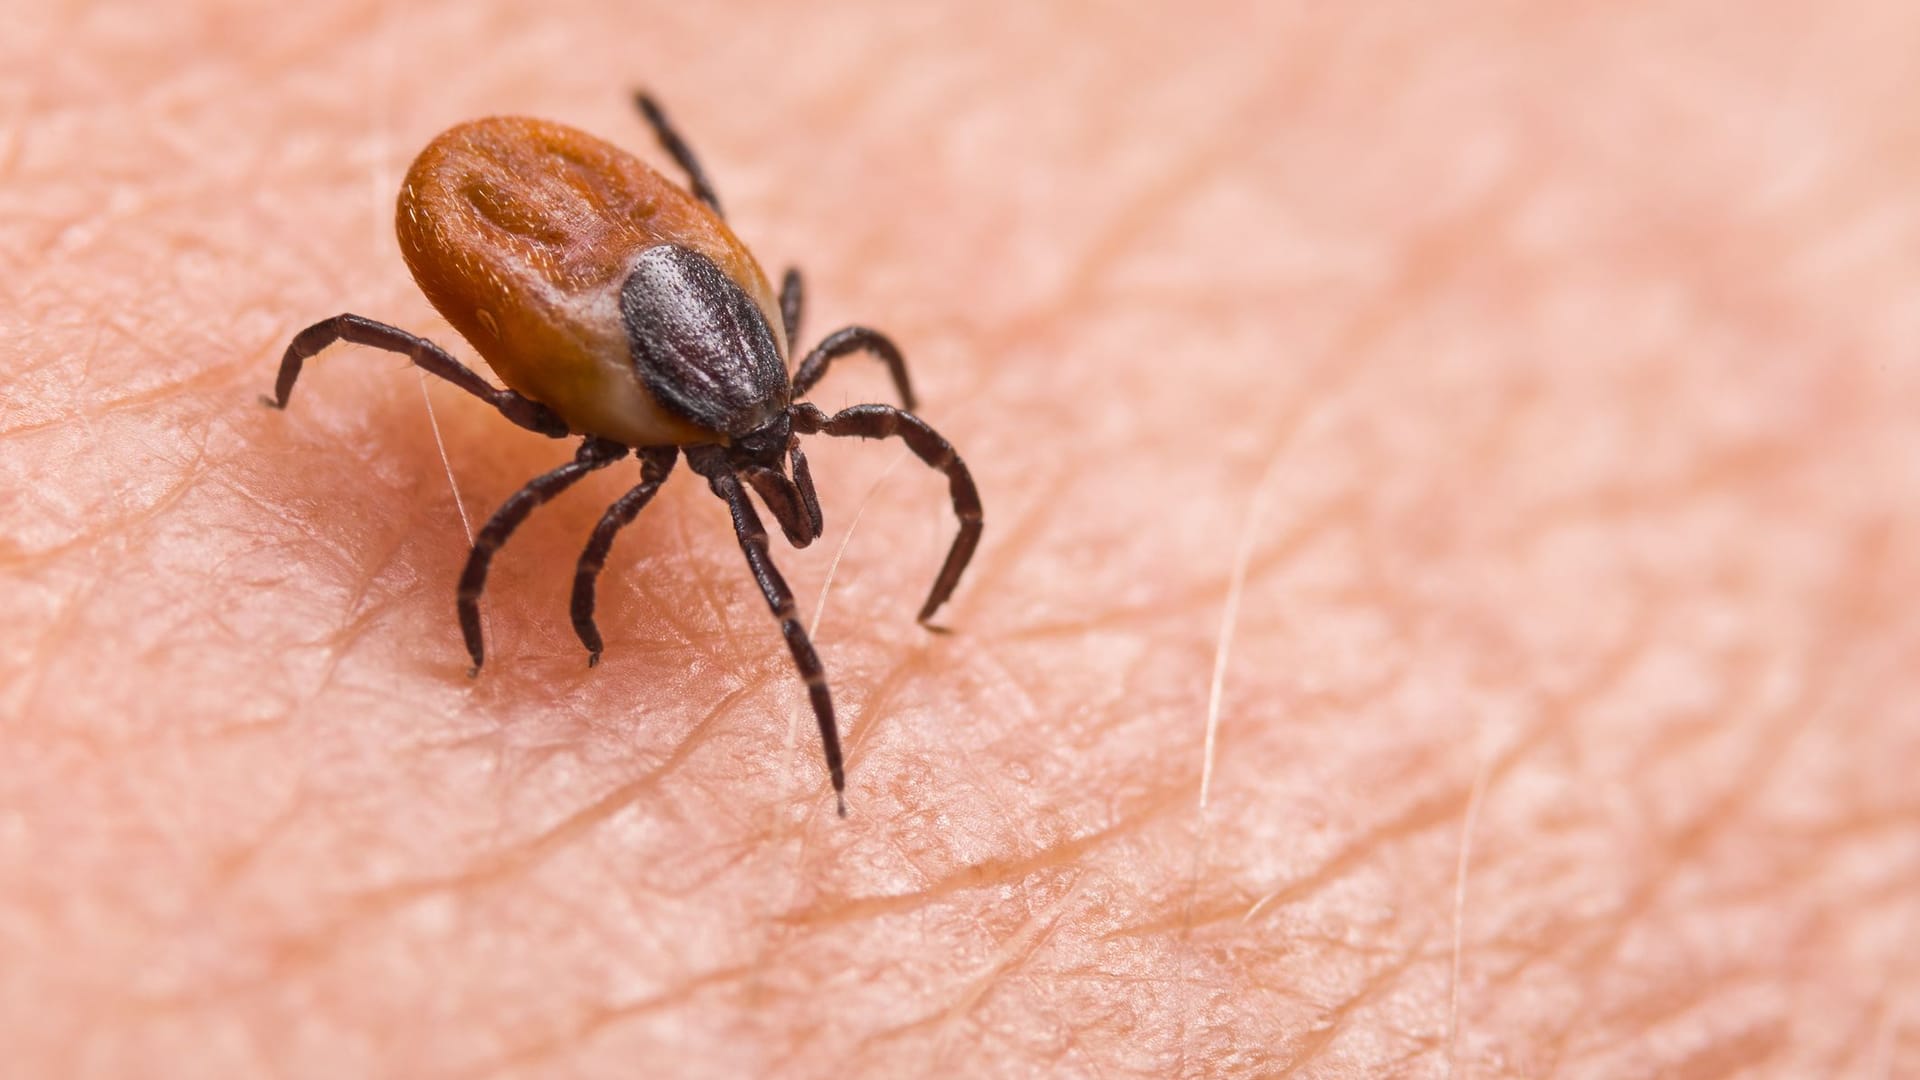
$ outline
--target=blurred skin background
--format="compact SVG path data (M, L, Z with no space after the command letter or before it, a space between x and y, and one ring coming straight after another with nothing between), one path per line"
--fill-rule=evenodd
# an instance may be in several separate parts
M59 5L29 0L0 41L0 1051L9 1076L1670 1076L1920 1075L1920 715L1920 510L1918 8L1905 3L920 5ZM942 483L889 444L811 444L828 533L805 553L775 546L827 662L849 747L849 821L835 819L802 689L714 499L683 473L619 541L600 593L607 659L590 673L564 613L574 556L631 467L607 469L536 515L498 558L486 600L489 670L469 683L452 608L468 527L567 452L384 354L342 347L314 361L288 414L258 407L292 332L344 310L399 324L473 357L412 287L391 235L394 188L414 152L445 126L485 113L532 113L590 130L665 166L627 96L644 84L674 113L767 272L808 272L807 341L857 320L903 344L928 418L965 453L986 499L986 543L935 637L911 621L952 528ZM814 397L826 408L890 396L878 365L847 361Z

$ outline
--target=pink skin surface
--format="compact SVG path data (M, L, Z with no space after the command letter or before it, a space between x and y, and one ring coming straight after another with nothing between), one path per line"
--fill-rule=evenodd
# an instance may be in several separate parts
M29 1L0 38L0 1053L8 1077L1920 1076L1920 183L1920 9L1909 3L1206 5L564 4L59 6ZM986 542L936 636L911 621L953 527L940 480L887 444L813 442L828 532L810 551L774 550L810 616L846 722L852 819L836 820L800 684L715 502L684 468L617 546L601 591L607 659L589 672L564 610L574 556L635 468L607 469L536 515L498 558L486 602L489 666L469 682L452 607L469 525L568 453L383 353L340 347L312 363L287 414L257 405L293 332L343 310L398 323L472 357L409 282L390 231L395 185L414 151L445 126L489 112L551 116L664 161L625 96L644 80L676 115L768 272L802 264L813 296L802 341L858 320L905 346L929 419L971 462L988 508ZM847 361L813 396L826 409L889 396L879 365Z

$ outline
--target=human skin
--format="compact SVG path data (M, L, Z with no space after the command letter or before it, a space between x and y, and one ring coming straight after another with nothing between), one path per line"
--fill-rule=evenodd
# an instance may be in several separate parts
M942 6L826 3L703 5L302 9L27 6L0 46L0 1055L9 1076L1896 1076L1920 1074L1920 616L1920 284L1914 4L1389 5ZM287 413L258 406L292 333L344 310L413 328L474 359L411 286L391 236L392 197L411 154L446 125L488 112L544 115L616 140L666 167L625 95L643 81L673 110L770 275L797 262L811 286L803 342L858 320L903 343L929 420L962 449L986 501L986 542L935 636L911 620L953 528L941 481L890 444L811 442L828 531L809 551L774 551L817 627L849 750L849 820L837 820L800 683L715 501L683 467L617 546L600 591L606 660L590 671L564 613L574 560L601 509L638 476L623 462L538 512L497 558L486 598L488 666L470 682L452 607L469 525L568 453L388 355L341 346L312 362ZM889 396L877 364L845 360L813 396L825 408Z

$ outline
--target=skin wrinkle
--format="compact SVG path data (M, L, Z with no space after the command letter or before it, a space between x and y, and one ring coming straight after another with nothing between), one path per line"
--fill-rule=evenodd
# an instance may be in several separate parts
M1483 754L1470 791L1461 829L1460 851L1454 898L1454 919L1449 976L1446 1071L1451 1077L1457 1069L1457 1050L1459 1039L1459 1001L1462 958L1465 947L1463 943L1471 852L1473 835L1487 791L1487 770Z
M1464 217L1424 235L1402 263L1402 274L1386 295L1346 324L1346 332L1336 348L1328 350L1326 359L1313 372L1320 379L1312 379L1314 393L1290 399L1288 415L1276 425L1284 433L1294 432L1305 422L1303 413L1314 401L1336 398L1340 387L1350 384L1361 372L1353 366L1336 366L1331 358L1344 355L1373 356L1371 345L1387 322L1380 315L1409 302L1419 293L1422 282L1437 275L1436 261L1443 262L1447 241L1465 232L1478 232L1487 224L1481 219L1498 200L1484 200L1479 208L1482 213ZM1023 527L1015 530L1016 535L1039 535L1029 522L1022 522ZM1304 530L1296 535L1301 546L1311 541L1311 530ZM1274 450L1267 460L1277 460L1284 450ZM1278 443L1283 449L1291 436L1283 434Z
M571 1030L515 1048L497 1059L462 1074L471 1076L518 1075L524 1067L544 1064L589 1043L602 1031L628 1020L690 1002L696 996L717 986L743 982L756 971L753 966L737 966L715 970L688 978L672 990L622 1004L595 1010Z
M693 579L711 624L717 624L731 666L737 671L749 668L748 656L770 654L781 646L776 642L768 645L757 654L751 654L738 636L732 621L726 617L728 606L722 602L717 582L707 573L697 573ZM688 532L687 515L680 514L675 516L678 545L680 552L690 552L695 546ZM665 497L668 489L663 487L661 495L656 497L656 502Z
M530 870L568 848L568 842L583 839L597 827L637 803L639 795L676 770L697 748L697 738L708 724L747 696L745 687L717 704L696 726L695 731L656 767L546 828L469 863L466 869L441 877L402 881L338 898L343 907L332 920L298 938L284 939L275 943L276 961L263 977L221 988L211 1000L238 997L283 979L301 967L322 963L330 943L352 933L367 933L366 925L437 894L512 885ZM147 1009L183 1010L204 1003L197 998L168 1001L150 1000L143 1003Z
M1593 710L1608 690L1615 688L1645 651L1647 638L1632 632L1623 635L1615 648L1586 679L1562 697L1547 697L1541 710L1541 720L1504 749L1483 772L1488 790L1497 785L1512 769L1551 740L1574 728L1574 717ZM1391 840L1464 817L1474 785L1471 781L1409 808L1399 815L1357 836L1355 841L1308 876L1266 893L1238 917L1243 924L1273 904L1284 905L1322 890L1364 859L1365 853ZM1231 918L1233 909L1225 906L1210 910L1198 919L1202 924Z
M923 662L933 647L929 645L901 650L896 661L879 675L869 695L861 702L858 711L849 710L847 731L843 736L847 764L851 770L860 759L868 742L886 730L886 709L898 691L926 666ZM810 793L816 797L831 788L823 781Z
M872 1034L861 1049L899 1040L916 1032L932 1029L936 1040L925 1069L929 1075L941 1073L956 1029L1008 972L1023 965L1045 946L1062 913L1079 894L1082 875L1075 874L1063 894L1038 911L1031 913L975 973L963 983L956 998L904 1023Z
M353 571L358 574L349 603L343 605L346 620L330 630L325 639L304 640L300 644L310 646L327 645L323 653L324 665L312 690L304 694L288 708L284 719L289 722L302 713L307 712L334 687L342 664L355 654L354 647L378 629L395 600L368 608L364 606L368 590L379 575L373 568L391 566L390 560L399 550L398 546L388 548L385 558L365 564L367 569ZM350 565L345 559L342 566Z
M1824 14L1692 0L1596 12L1212 10L1197 14L751 9L756 35L710 34L707 15L572 4L523 36L489 8L375 20L383 52L365 48L366 17L100 17L33 8L1 47L33 105L6 136L5 249L55 257L7 261L21 327L0 341L1 424L0 791L0 1053L32 1075L497 1074L629 1075L637 1063L703 1075L905 1075L932 1062L980 1075L1433 1075L1447 1062L1448 904L1472 773L1466 732L1494 729L1498 791L1476 823L1456 1050L1463 1075L1907 1075L1920 1045L1891 971L1920 873L1899 783L1920 753L1904 722L1920 635L1899 601L1920 585L1910 472L1915 388L1902 356L1913 163L1895 152L1914 15L1866 0ZM469 355L410 291L389 240L368 249L367 186L449 122L496 111L548 114L650 152L620 93L641 79L673 101L748 235L810 272L809 335L857 318L901 335L938 424L977 468L993 527L937 643L902 618L932 567L922 487L888 485L837 572L828 664L857 732L854 822L820 818L818 761L778 753L792 677L710 498L677 479L607 566L631 582L601 596L608 662L589 674L564 621L564 583L603 490L530 520L488 598L501 663L474 688L461 678L448 611L462 547L404 369L344 348L289 415L248 409L291 330L342 308L392 319ZM1203 769L1189 721L1203 705L1233 529L1276 425L1303 406L1327 417L1298 446L1250 565L1227 687L1193 938L1172 931L1201 840L1178 811ZM558 840L544 860L330 932L343 897L476 868L681 752L675 776ZM483 513L555 453L443 398L446 452ZM814 466L830 508L853 505L886 459L854 449ZM773 98L711 75L808 55ZM830 552L775 553L804 596ZM434 53L491 57L451 76L391 59ZM1018 948L1068 878L1079 884L1032 953ZM966 1000L957 1020L876 1036ZM809 921L869 897L898 907ZM823 396L878 397L860 374Z
M290 792L283 807L243 844L217 858L207 882L207 892L214 895L230 892L249 871L258 864L258 857L270 848L275 840L289 832L293 823L311 811L315 805L306 789L296 788Z
M1901 935L1903 945L1909 947L1898 950L1889 958L1886 972L1882 981L1882 1002L1873 1021L1874 1029L1866 1044L1869 1056L1864 1075L1877 1079L1890 1076L1894 1047L1913 1000L1897 984L1899 959L1912 954L1911 947L1916 941L1915 925L1919 925L1909 912L1906 932Z
M1629 1045L1650 1040L1661 1026L1670 1024L1721 998L1737 995L1759 981L1751 972L1721 972L1721 978L1713 983L1698 983L1675 990L1655 990L1604 1017L1623 1035L1622 1042ZM1711 1043L1693 1056L1698 1057L1725 1042L1746 1042L1747 1031L1739 1031L1724 1037L1715 1037ZM1767 1025L1767 1033L1774 1042L1779 1041L1781 1024Z
M782 921L803 922L811 926L828 925L925 908L930 901L943 899L963 891L1017 883L1044 870L1078 866L1083 855L1140 831L1172 807L1171 797L1141 805L1132 813L1097 831L1068 839L1028 854L966 865L910 894L823 898L814 898L805 914L791 914Z
M1034 333L1050 312L1075 311L1097 314L1096 290L1123 256L1163 220L1166 210L1228 160L1240 144L1236 134L1244 125L1223 121L1199 141L1199 149L1172 154L1175 167L1143 184L1116 209L1103 230L1084 244L1053 296L1005 325L993 343L996 349L1013 349L1020 338ZM1263 101L1261 96L1251 93L1232 112L1235 122Z
M109 529L131 533L160 519L193 489L192 478L184 478L171 486L155 501L131 511L124 511L105 522ZM0 567L19 572L43 570L60 564L79 551L91 552L103 544L99 538L75 534L74 538L1 563Z
M641 794L652 789L683 765L699 747L713 722L725 715L756 686L749 685L728 695L706 713L666 758L654 767L532 835L470 861L466 869L443 876L400 881L340 898L345 907L336 918L301 941L283 943L282 948L291 956L310 957L324 950L324 942L435 894L512 884L516 878L568 847L569 842L583 839L599 826L637 803Z
M1113 836L1122 835L1144 823L1122 815L1122 822L1092 834L1043 848L1032 856L1012 863L974 864L944 879L933 881L915 893L898 896L856 898L822 910L817 899L807 921L811 923L870 917L905 910L962 889L987 886L996 882L1011 884L1065 860L1076 860L1083 851ZM863 709L862 716L872 713L900 684L908 665L900 663L889 671ZM849 763L857 761L862 739L857 736L849 745ZM1154 804L1147 817L1156 816L1165 804ZM861 724L860 729L879 728L878 724Z
M1355 994L1330 1006L1319 1024L1299 1040L1299 1047L1278 1075L1283 1077L1297 1075L1301 1070L1319 1062L1347 1025L1364 1006L1376 1000L1403 978L1422 955L1425 942L1423 938L1413 946L1395 955Z
M1741 778L1726 785L1696 816L1669 833L1660 864L1649 869L1580 959L1589 966L1604 966L1612 960L1628 933L1645 921L1679 869L1694 859L1712 838L1730 827L1785 758L1786 749L1818 710L1809 706L1820 697L1819 686L1809 680L1790 707L1778 709L1766 726L1763 739L1737 774ZM1809 663L1804 674L1812 675L1824 668Z
M1663 888L1672 878L1671 869L1686 862L1690 853L1698 853L1715 833L1731 826L1744 803L1765 786L1763 782L1731 785L1696 816L1674 832L1669 841L1675 852L1666 866L1649 874L1597 941L1590 945L1581 959L1585 962L1603 962L1609 959L1632 925L1650 913ZM1757 769L1761 781L1785 759L1785 750L1802 727L1789 721L1800 710L1793 707L1778 709L1776 722L1770 726L1769 737L1755 753L1756 760L1751 767ZM1671 1015L1660 1015L1656 1010L1639 1008L1618 1015L1635 1019L1642 1031L1669 1020ZM1687 1004L1701 1000L1714 989L1703 989L1699 994L1684 999ZM1557 1039L1563 1046L1571 1039L1571 1027ZM1805 697L1815 696L1813 690L1806 690Z
M1020 698L1022 706L1011 718L1016 722L1030 722L1044 713L1040 697L1019 671L1006 661L1002 654L990 647L981 647L974 653L984 662L992 663L1002 689L1010 690Z
M624 546L629 554L620 560L628 584L626 594L615 594L619 586L614 580L613 561L610 554L608 570L602 573L599 584L600 603L611 616L618 617L627 614L609 601L609 597L640 592L642 601L657 600L650 587L651 579L682 561L686 552L684 528L676 528L676 534L683 544L677 551L649 558L633 558L632 548L635 542L631 540ZM682 645L691 646L712 636L679 617L681 613L671 604L652 602L643 604L643 609L665 623ZM603 666L615 661L617 648L623 644L629 648L642 644L641 639L622 639L603 627L603 633L607 633L607 653L602 659ZM664 487L646 509L652 515L666 514L667 493ZM608 627L625 625L628 620L608 618ZM723 622L718 629L724 640L732 644ZM684 522L684 515L675 510L676 523ZM651 645L658 646L658 641L646 641ZM622 547L616 539L616 551Z
M1710 495L1739 490L1739 481L1764 477L1797 463L1791 449L1778 443L1759 442L1735 446L1701 457L1687 473L1656 484L1587 491L1537 507L1517 527L1509 540L1520 547L1552 531L1645 516L1688 504Z
M0 439L9 439L59 428L68 424L127 413L134 413L146 408L177 406L177 397L230 385L240 364L238 360L192 373L180 379L155 385L129 394L110 397L102 401L88 401L84 403L85 412L78 411L8 428L0 428Z
M1116 630L1135 622L1150 624L1177 621L1205 608L1216 608L1233 578L1228 574L1198 582L1178 596L1160 603L1118 607L1070 622L1033 623L1006 636L1012 640L1030 640L1070 636L1098 629ZM1264 541L1265 555L1250 559L1244 581L1256 586L1293 565L1299 555L1334 530L1350 530L1359 524L1360 503L1352 496L1342 496L1323 506L1292 512L1286 532Z

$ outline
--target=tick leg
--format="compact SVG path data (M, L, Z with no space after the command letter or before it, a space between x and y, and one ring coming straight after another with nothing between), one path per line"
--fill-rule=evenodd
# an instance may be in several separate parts
M635 94L637 104L653 128L659 142L688 175L690 188L695 197L709 206L717 216L724 217L717 195L692 150L668 119L658 104L644 91Z
M801 274L797 268L789 268L784 275L780 296L780 306L783 319L783 326L789 349L796 348L804 299L804 293Z
M571 599L571 616L576 633L589 652L589 667L597 665L603 650L603 642L594 619L597 582L617 533L633 521L658 490L677 461L677 448L669 446L641 449L642 480L612 505L601 518L577 564Z
M829 417L809 403L796 403L788 410L795 432L871 438L899 437L926 464L945 473L949 482L951 499L960 528L918 618L924 624L950 597L978 544L983 526L982 506L973 478L951 444L923 421L902 410L879 404L856 405Z
M793 380L793 397L802 397L823 378L831 362L841 356L863 350L870 352L886 363L904 408L911 410L916 406L903 356L892 341L877 331L862 326L851 326L837 331L821 341L799 364Z
M275 388L275 397L261 399L269 406L283 410L306 360L337 341L365 345L408 356L418 367L449 382L495 407L502 415L519 426L550 437L561 438L571 434L566 425L550 409L509 389L497 389L433 342L389 325L352 314L344 314L316 323L296 335L285 352Z
M711 490L728 504L738 541L754 577L780 626L798 672L806 683L822 737L823 749L841 817L846 817L844 768L832 701L821 662L799 619L791 591L771 560L767 534L739 479L729 470L724 451L717 447L701 447L688 450L689 465L708 479Z
M590 436L580 446L574 460L533 480L507 499L488 521L476 538L459 583L457 598L458 617L472 664L470 675L476 676L485 658L478 602L484 589L490 562L494 554L531 512L594 470L613 463L626 455L627 446Z

